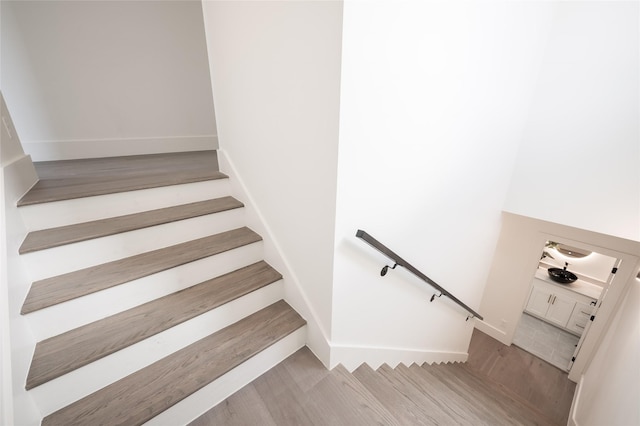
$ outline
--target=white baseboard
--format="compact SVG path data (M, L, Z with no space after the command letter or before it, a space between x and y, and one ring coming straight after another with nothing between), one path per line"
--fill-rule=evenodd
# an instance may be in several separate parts
M493 338L508 346L510 346L512 342L508 338L505 332L485 322L486 321L477 320L475 323L475 328L479 330Z
M572 403L570 411L567 426L580 426L576 418L576 414L578 410L580 402L582 389L584 380L584 375L581 376L577 384Z
M22 142L26 152L31 155L33 161L47 161L89 158L94 158L175 152L182 152L218 149L218 140L217 135L199 135L197 136L158 137L131 138L45 141Z
M386 364L393 368L401 363L407 366L414 364L421 365L424 363L431 364L435 363L466 362L468 358L468 353L456 352L445 352L406 348L363 346L331 344L331 369L340 364L344 366L348 371L352 372L362 364L365 363L375 370L383 364Z

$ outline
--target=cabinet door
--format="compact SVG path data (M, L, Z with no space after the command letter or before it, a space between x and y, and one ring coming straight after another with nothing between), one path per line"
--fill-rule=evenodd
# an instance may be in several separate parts
M546 319L550 322L565 328L575 307L576 301L570 298L558 294L554 294L551 299L549 308L546 315Z
M526 312L536 315L543 318L547 315L547 312L549 308L552 295L547 289L534 285L532 289L528 303L526 308Z

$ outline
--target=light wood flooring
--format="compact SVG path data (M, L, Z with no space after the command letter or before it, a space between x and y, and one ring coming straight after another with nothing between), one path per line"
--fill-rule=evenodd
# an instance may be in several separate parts
M576 384L568 379L568 373L513 345L506 346L478 330L474 330L469 350L468 367L474 371L486 376L512 393L536 406L558 425L566 426Z
M228 177L218 170L217 151L199 151L189 152L74 160L38 162L34 163L39 180L33 188L17 203L20 206L135 190L216 179Z
M476 330L472 338L469 363L408 367L400 365L394 369L384 365L376 371L363 364L351 374L340 366L331 371L327 370L307 348L302 349L194 421L189 426L230 425L498 425L551 425L562 426L566 425L575 385L569 381L566 374L514 346L507 347Z

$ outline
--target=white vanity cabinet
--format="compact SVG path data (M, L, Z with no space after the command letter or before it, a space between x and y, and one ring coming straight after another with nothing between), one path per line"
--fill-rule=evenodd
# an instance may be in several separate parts
M532 288L525 311L526 312L555 325L559 327L564 328L573 333L580 335L586 326L586 322L589 318L595 300L583 295L550 283L534 278Z

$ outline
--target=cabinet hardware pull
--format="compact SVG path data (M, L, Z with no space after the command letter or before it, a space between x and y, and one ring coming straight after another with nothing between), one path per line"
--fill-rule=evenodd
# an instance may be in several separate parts
M576 325L576 327L584 329L585 327L586 326L582 326L578 324L574 324Z
M552 304L554 304L556 299L556 297L554 294L553 299L551 303Z
M550 302L552 295L550 294L548 298L548 299L547 303L551 303Z
M580 312L583 314L588 315L589 315L589 313L581 310Z

